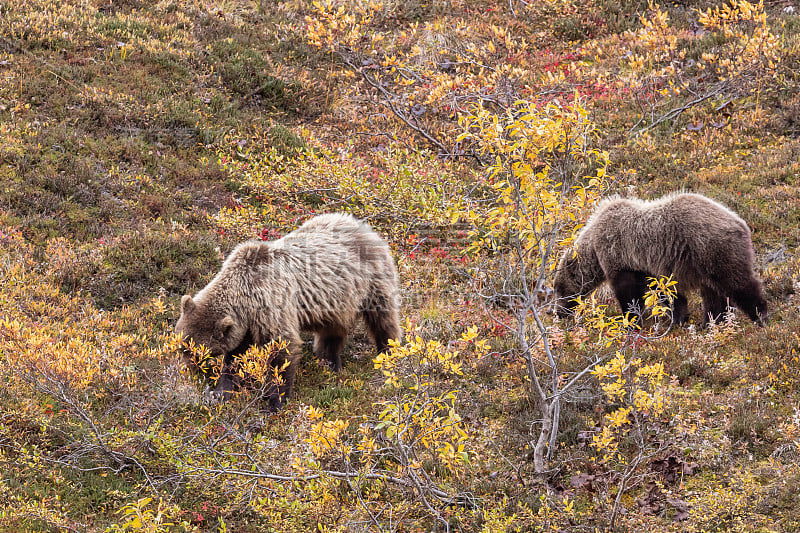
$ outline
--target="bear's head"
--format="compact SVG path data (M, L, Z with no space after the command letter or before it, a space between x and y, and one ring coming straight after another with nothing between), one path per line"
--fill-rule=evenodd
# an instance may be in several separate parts
M211 356L215 357L231 353L237 348L245 337L246 331L234 316L227 314L216 306L195 300L189 295L183 295L181 302L181 315L174 330L183 336L184 342L190 341L196 346L202 346L208 349Z
M570 315L577 305L576 297L586 295L604 281L604 276L595 255L577 254L571 247L564 252L557 267L553 286L555 298L556 310L558 316L563 318Z

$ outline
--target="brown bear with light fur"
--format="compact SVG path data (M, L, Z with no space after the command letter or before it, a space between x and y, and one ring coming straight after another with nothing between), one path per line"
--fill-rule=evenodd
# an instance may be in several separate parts
M387 349L389 340L400 338L398 276L389 248L385 241L366 224L346 214L326 214L315 217L282 238L271 242L250 241L237 246L231 253L214 279L194 297L184 295L181 302L181 315L175 328L185 339L208 348L212 356L223 356L222 373L215 393L227 399L237 386L234 369L237 358L252 345L262 345L279 338L288 342L288 349L271 363L279 368L288 360L283 385L268 392L271 407L276 410L292 391L298 361L301 355L301 331L314 332L314 354L330 363L337 372L342 368L340 350L359 317L363 319L379 352Z
M728 305L736 305L758 324L764 323L767 307L762 285L754 270L754 254L749 227L739 216L721 204L699 194L674 193L652 201L614 197L602 201L577 238L573 247L563 254L557 269L554 286L559 315L564 316L576 307L575 297L587 294L604 282L608 281L623 311L644 309L643 298L648 288L647 277L674 276L678 293L674 302L673 321L679 324L685 323L689 314L685 292L699 290L703 300L703 323L718 319Z

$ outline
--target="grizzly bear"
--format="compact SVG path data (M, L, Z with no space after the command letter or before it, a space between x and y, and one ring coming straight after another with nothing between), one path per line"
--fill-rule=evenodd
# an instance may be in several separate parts
M340 351L358 316L362 318L379 352L387 350L389 340L400 338L398 276L389 248L385 241L366 224L347 214L325 214L313 218L282 238L271 242L249 241L238 245L223 263L221 270L195 297L184 295L181 302L181 313L175 331L196 345L204 345L212 356L223 357L222 372L214 394L226 400L238 386L235 371L236 360L252 345L263 345L276 338L288 342L288 349L271 363L279 368L288 361L281 386L272 388L267 394L271 408L276 411L292 391L302 344L300 331L314 332L313 350L316 356L329 362L337 372L342 368Z
M650 201L612 197L601 202L578 236L573 247L563 253L556 271L554 286L558 315L565 316L576 307L575 297L588 294L607 279L623 312L644 310L643 298L648 288L647 278L672 275L676 281L677 295L673 303L673 322L684 325L689 315L685 292L699 289L703 300L703 325L717 320L729 304L736 305L758 324L762 324L767 310L765 297L761 283L754 271L754 253L749 226L738 216L721 204L699 194L673 193L658 199Z

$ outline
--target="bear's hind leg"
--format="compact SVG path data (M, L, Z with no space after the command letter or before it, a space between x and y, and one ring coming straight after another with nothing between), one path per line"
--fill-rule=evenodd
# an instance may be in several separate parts
M640 271L622 271L609 278L609 281L620 306L622 313L633 312L633 314L640 315L644 310L644 296L648 289L648 285L647 280L648 274Z
M752 278L743 285L731 291L731 299L737 307L747 314L749 318L759 325L763 325L767 310L767 306L765 296L760 282L756 278Z
M328 361L334 370L338 372L342 370L341 350L345 341L345 334L339 330L326 330L315 333L314 340L314 354L321 360Z
M388 350L389 345L388 340L393 339L399 340L401 337L401 332L399 322L398 311L387 296L372 297L362 310L362 315L368 330L376 346L378 353L382 353Z

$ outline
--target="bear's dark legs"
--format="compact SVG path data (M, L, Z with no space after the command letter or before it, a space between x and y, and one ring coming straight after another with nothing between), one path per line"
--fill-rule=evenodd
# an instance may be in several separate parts
M705 327L711 322L717 322L725 311L728 305L727 299L722 293L715 289L710 287L705 287L702 289L703 309L703 327Z
M382 353L388 350L389 346L388 340L393 339L400 340L400 329L396 320L386 316L370 316L365 313L365 320L368 329L375 343L378 353Z
M314 353L319 359L328 361L336 372L342 371L342 362L340 352L345 340L344 334L338 330L317 332L314 338Z
M396 307L391 304L391 300L386 295L380 295L372 298L366 303L362 311L362 315L368 330L374 341L378 352L382 353L388 350L390 338L399 340L401 336L398 313Z
M734 304L747 314L749 318L758 324L763 325L767 310L767 306L765 296L760 282L756 279L751 279L730 292L731 298Z
M212 392L212 395L221 401L226 401L230 399L239 386L239 381L234 369L235 360L237 355L236 353L226 354L223 358L223 363L220 376L216 386Z
M212 392L219 400L226 401L230 399L235 391L239 390L241 384L241 380L237 374L236 363L237 359L246 352L255 342L250 331L248 331L243 338L238 346L232 352L227 354L223 357L223 361L220 378L215 388Z
M298 362L300 355L300 341L290 343L288 350L282 351L276 355L272 363L273 368L282 368L288 360L289 364L280 375L282 379L280 385L274 383L270 383L265 393L269 400L269 407L270 411L277 412L287 401L293 390Z
M673 303L673 323L679 325L683 325L687 322L689 314L687 297L681 293L677 293Z
M648 289L647 277L648 273L637 271L622 271L609 278L609 281L620 306L622 313L630 312L639 315L644 311L644 296Z
M632 311L636 314L641 314L645 308L644 297L649 289L648 278L650 274L640 271L621 271L612 278L608 278L623 313ZM673 324L684 325L689 316L688 301L685 295L678 292L673 302Z

